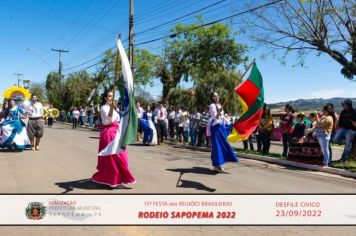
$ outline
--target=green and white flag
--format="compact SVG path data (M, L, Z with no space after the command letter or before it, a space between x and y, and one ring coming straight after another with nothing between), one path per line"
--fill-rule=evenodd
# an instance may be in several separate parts
M119 80L119 87L120 93L123 98L122 103L122 109L120 127L120 132L119 147L123 148L128 145L136 141L138 124L138 119L135 105L134 88L133 77L129 61L124 48L122 44L120 39L118 37L117 41L117 45L121 60L122 66L122 79Z

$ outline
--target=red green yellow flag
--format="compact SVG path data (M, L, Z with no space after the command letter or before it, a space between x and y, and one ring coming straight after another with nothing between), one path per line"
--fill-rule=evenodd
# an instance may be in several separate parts
M259 71L255 62L254 62L248 79L235 88L235 92L239 95L239 99L242 107L242 113L238 120L234 124L232 131L227 139L230 142L234 142L246 140L251 135L258 125L261 118L263 112L264 98L263 82L262 77Z

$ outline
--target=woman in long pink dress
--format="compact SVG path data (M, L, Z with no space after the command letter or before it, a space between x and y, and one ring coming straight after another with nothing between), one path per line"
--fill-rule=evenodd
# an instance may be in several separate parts
M128 161L127 150L126 148L122 149L118 145L120 134L119 124L120 116L116 111L114 102L113 101L113 91L106 91L104 94L105 104L101 106L100 113L103 126L100 133L98 160L97 171L92 177L92 181L101 184L107 185L111 187L116 187L125 184L131 184L136 182L128 167Z

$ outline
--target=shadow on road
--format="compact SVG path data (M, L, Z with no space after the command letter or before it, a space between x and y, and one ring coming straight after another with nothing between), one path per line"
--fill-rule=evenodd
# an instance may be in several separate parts
M56 129L64 130L66 129L62 127L58 127L54 126L53 127L49 128L51 127L47 127L45 128Z
M99 189L105 190L124 189L132 189L128 187L121 187L113 188L109 186L98 184L92 181L90 180L92 179L83 179L79 180L66 182L55 183L58 187L63 188L65 191L60 194L65 194L74 190L75 189L94 190L101 190Z
M166 169L166 170L174 172L178 172L183 174L186 173L202 174L209 175L216 175L219 173L211 169L202 167L193 167L191 168L184 168L170 169Z
M177 184L177 187L184 188L194 188L194 189L206 191L211 192L215 192L216 190L217 189L210 188L206 186L205 185L198 182L188 180L184 180L180 179L181 184Z
M8 148L1 149L0 147L0 152L16 153L19 153L24 151L25 150L13 149L6 149Z
M148 145L147 144L139 143L132 143L134 144L130 144L130 146L143 146L147 147Z
M193 167L191 168L184 168L170 169L166 169L166 170L174 172L178 172L181 174L180 175L177 181L176 187L183 188L191 188L210 192L214 192L217 190L212 188L211 188L201 183L194 181L186 180L182 179L183 174L186 173L204 174L209 175L215 175L218 173L215 171L207 168L199 167Z

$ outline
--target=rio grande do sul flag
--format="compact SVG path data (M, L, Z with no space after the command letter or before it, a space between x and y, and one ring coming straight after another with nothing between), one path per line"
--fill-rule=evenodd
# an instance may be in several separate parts
M134 88L132 71L124 48L122 44L120 39L118 37L117 41L117 45L122 65L122 79L119 80L120 85L119 83L120 93L122 97L123 95L122 108L120 127L119 147L124 147L130 144L136 140L138 123L138 119L135 106Z
M239 99L242 107L242 113L238 120L234 124L232 131L227 139L230 142L234 142L246 140L251 135L258 125L261 118L263 112L264 98L263 82L262 77L259 71L255 62L253 62L252 68L248 79L243 82L235 88L235 92L239 95Z

